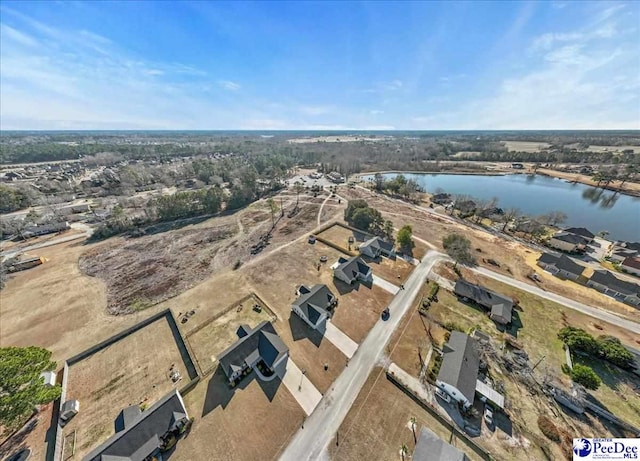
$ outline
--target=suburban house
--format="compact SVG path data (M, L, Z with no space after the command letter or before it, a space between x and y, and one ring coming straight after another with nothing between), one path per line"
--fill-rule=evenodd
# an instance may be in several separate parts
M259 376L264 377L264 373L258 369L262 366L267 374L272 375L278 366L286 362L288 355L289 349L282 341L269 321L264 321L252 329L247 325L241 325L238 329L237 333L239 340L224 351L218 357L218 361L230 384L234 385L243 375L251 369L255 370Z
M170 445L173 438L177 439L189 423L187 411L179 391L175 389L144 411L137 405L128 407L122 410L114 422L116 433L103 443L82 458L83 461L120 461L147 460L159 455L161 451Z
M565 255L561 255L557 257L549 253L543 253L537 261L537 265L554 275L560 278L577 281L584 271L585 267L576 263L570 258Z
M620 269L624 271L640 277L640 257L635 257L627 257L620 265Z
M620 247L615 245L611 250L608 259L614 262L621 263L626 259L630 257L635 257L640 255L640 251L630 248Z
M584 238L579 235L566 232L559 232L549 239L548 246L565 252L571 253L584 252L587 243Z
M452 199L451 194L445 193L438 193L431 196L430 201L433 203L441 205L445 205L451 203Z
M595 235L587 229L586 228L582 228L572 227L573 228L568 228L563 230L563 232L568 233L570 233L584 238L586 244L588 244L592 242L595 237Z
M430 430L423 426L420 432L416 446L412 456L412 460L417 461L468 461L469 458L460 450L447 443Z
M541 223L535 220L523 219L518 219L515 224L512 228L515 232L522 232L527 234L531 234L542 233L544 230L545 226Z
M357 281L361 281L367 283L373 283L373 276L372 269L359 257L357 256L347 259L340 257L337 262L332 266L334 273L334 277L335 277L344 282L349 284L353 284Z
M436 383L438 395L448 401L452 399L467 409L473 405L480 361L477 349L476 340L465 334L457 331L452 331L449 339L443 348L443 358L440 370L437 377Z
M512 318L513 300L510 298L487 289L481 286L473 284L464 280L460 279L455 284L454 292L458 298L466 302L470 301L490 311L490 318L496 322L505 325L510 323Z
M373 237L365 242L359 246L359 250L361 254L369 257L374 259L383 256L390 258L395 257L394 245L390 242L385 241L379 237Z
M297 291L298 297L292 305L292 311L294 312L313 329L322 329L323 325L330 316L332 311L338 303L337 299L327 286L323 284L317 284L310 288L303 285Z
M610 271L600 270L595 270L593 274L587 282L587 286L591 287L615 298L623 302L636 306L640 306L640 285L622 280L614 276Z
M21 233L21 235L24 239L32 237L37 236L60 232L70 229L68 222L61 222L59 223L55 223L36 226L29 226L24 229Z

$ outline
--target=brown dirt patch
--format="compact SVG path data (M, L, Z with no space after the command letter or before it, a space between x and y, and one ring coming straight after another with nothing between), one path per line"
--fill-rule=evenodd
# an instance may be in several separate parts
M301 408L279 379L266 383L258 381L252 376L246 378L234 389L229 388L222 373L216 372L211 378L201 382L185 396L185 403L190 416L196 417L189 435L179 441L176 449L171 456L172 461L210 460L217 461L271 460L277 458L295 431L300 427L305 415Z

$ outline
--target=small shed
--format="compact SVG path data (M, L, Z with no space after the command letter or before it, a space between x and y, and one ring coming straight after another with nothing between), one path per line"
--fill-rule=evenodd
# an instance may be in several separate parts
M56 385L56 380L57 374L53 371L48 371L40 374L40 378L43 378L44 382L44 385L48 387L52 387Z

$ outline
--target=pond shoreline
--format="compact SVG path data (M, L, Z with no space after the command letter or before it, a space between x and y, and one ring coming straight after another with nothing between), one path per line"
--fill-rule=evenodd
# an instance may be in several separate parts
M570 178L571 173L557 172L553 170L537 171L535 174L527 170L511 171L480 171L476 172L454 171L419 171L397 170L387 170L383 171L378 171L358 173L353 175L359 180L363 180L363 177L378 174L414 174L437 175L458 175L481 176L496 176L519 175L539 175L562 180L567 183L576 183L613 192L632 197L640 197L640 190L622 188L610 184L606 187L601 185L597 186L594 182L583 178L581 174L578 177ZM631 181L626 184L639 184Z

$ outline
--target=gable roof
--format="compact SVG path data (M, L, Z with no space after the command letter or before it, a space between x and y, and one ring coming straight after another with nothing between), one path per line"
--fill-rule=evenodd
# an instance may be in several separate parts
M346 260L344 258L340 258L340 263L335 269L335 271L339 271L345 274L349 278L353 279L360 275L366 276L371 270L371 269L359 256L355 256Z
M242 337L218 356L218 362L227 376L233 374L233 372L243 368L248 358L251 361L260 357L271 367L280 357L288 352L288 349L281 340L275 331L270 321L263 321L253 329L247 332L246 336Z
M456 331L452 331L448 342L445 344L442 364L437 379L456 388L472 403L474 399L479 366L479 356L476 347L476 341L466 334Z
M614 276L610 271L600 270L595 270L589 280L596 283L603 285L619 293L627 295L640 295L640 285L622 280Z
M575 234L590 239L594 239L595 235L587 229L582 227L572 227L570 228L564 229L564 232Z
M569 243L576 244L576 245L585 243L584 237L576 234L565 232L561 232L554 235L552 239L563 241Z
M556 256L549 253L543 253L538 260L538 261L546 264L553 265L558 269L577 275L581 275L584 271L585 267L579 264L575 263L572 259L565 255Z
M298 307L308 320L315 325L322 316L327 314L327 310L335 301L335 297L328 287L323 284L317 284L310 288L302 286L300 290L301 294L293 303L293 305Z
M360 246L360 250L365 247L370 247L379 250L383 250L389 252L393 251L393 243L385 241L379 237L373 237L365 242Z
M628 257L620 264L623 266L629 267L637 269L640 269L640 258L636 257Z
M467 461L465 453L454 447L443 440L430 430L423 426L420 432L419 438L412 456L413 461Z
M491 315L500 317L504 319L506 323L510 323L512 318L512 303L504 303L500 304L497 304L491 307Z
M479 285L476 285L462 279L460 279L456 282L454 290L455 294L471 299L477 303L489 308L493 308L495 306L506 306L509 310L509 318L510 316L510 311L513 305L513 299L490 290Z
M160 446L162 442L160 438L173 428L174 424L179 420L187 417L187 412L178 391L174 389L149 408L127 423L125 429L115 434L102 444L83 457L83 461L108 461L112 460L133 461L142 461Z

